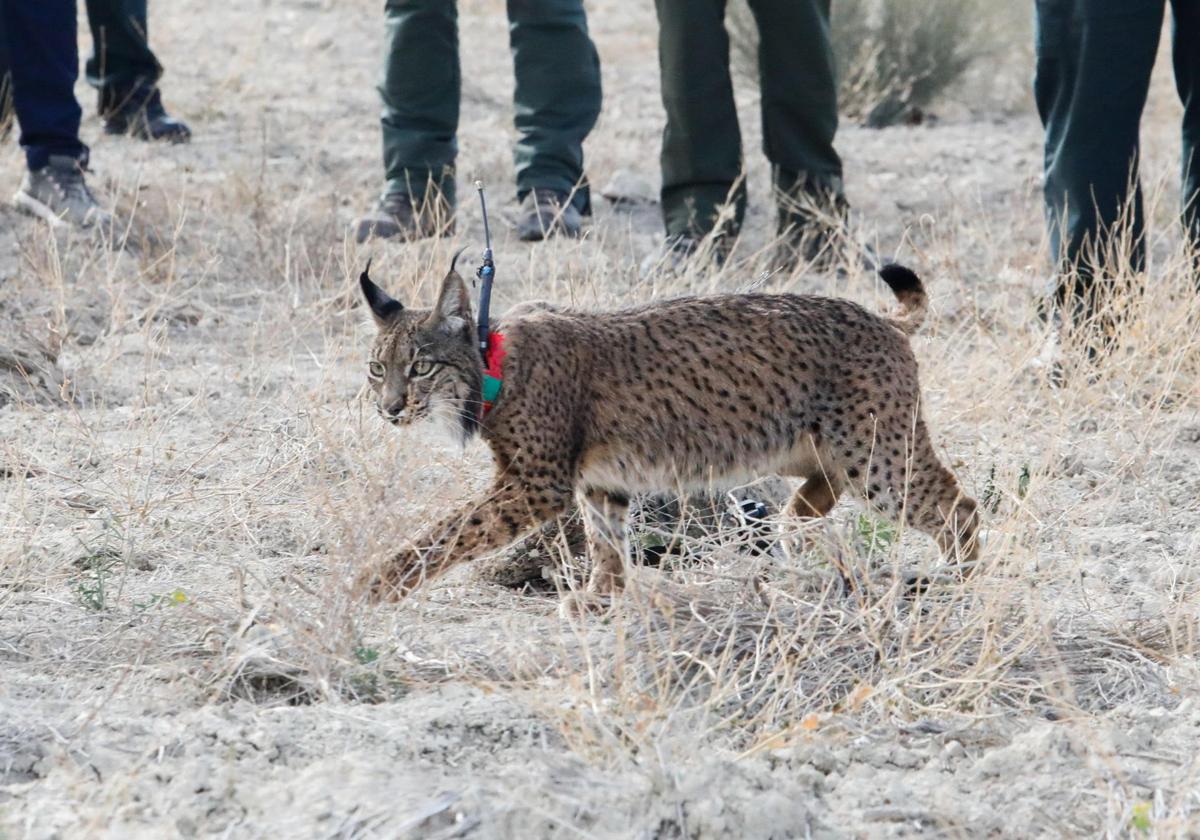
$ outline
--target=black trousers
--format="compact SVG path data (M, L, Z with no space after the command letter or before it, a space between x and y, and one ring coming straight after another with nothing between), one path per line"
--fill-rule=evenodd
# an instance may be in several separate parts
M86 0L87 16L92 35L93 51L86 64L86 80L99 91L99 112L105 116L127 104L137 106L156 85L164 70L148 45L147 14L147 0Z
M728 225L732 234L740 227L746 204L743 155L729 66L729 40L724 24L726 0L655 0L659 23L659 49L662 95L667 117L661 152L663 216L667 234L706 235L716 224L721 206L732 201L734 213ZM760 34L759 64L764 153L770 162L780 210L780 228L806 221L789 211L789 196L801 192L840 196L842 164L833 144L838 122L833 52L830 40L830 0L749 0Z
M47 165L51 155L63 155L86 160L87 148L79 140L81 109L74 95L74 85L78 75L78 51L76 37L76 8L74 0L0 0L0 37L6 45L12 82L13 102L20 130L20 140L30 169L40 169Z
M1134 246L1128 257L1135 271L1144 267L1144 217L1138 173L1139 128L1161 32L1166 0L1036 0L1037 17L1035 98L1045 130L1045 205L1052 247L1067 269L1077 269L1085 287L1097 270L1112 270L1112 232L1124 222ZM1193 244L1200 245L1200 160L1195 159L1200 150L1200 0L1171 0L1174 19L1173 58L1176 86L1184 107L1182 123L1183 154L1182 173L1184 223Z
M518 199L534 188L548 188L573 194L572 201L581 212L588 211L589 195L583 176L583 142L595 124L601 108L601 79L598 55L589 36L583 0L508 0L509 38L515 73L514 107L518 138L514 153ZM453 205L454 179L461 86L456 3L451 0L385 0L387 37L384 75L379 88L383 104L382 133L387 192L404 192L422 199L428 187L435 187Z

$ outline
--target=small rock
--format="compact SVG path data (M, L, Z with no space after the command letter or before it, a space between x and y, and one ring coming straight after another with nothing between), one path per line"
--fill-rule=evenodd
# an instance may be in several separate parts
M952 761L960 759L966 756L966 750L962 743L956 740L951 740L944 745L941 752L941 757L946 761Z
M630 170L622 170L615 171L600 193L603 197L616 205L627 205L648 204L656 201L656 193L650 182Z

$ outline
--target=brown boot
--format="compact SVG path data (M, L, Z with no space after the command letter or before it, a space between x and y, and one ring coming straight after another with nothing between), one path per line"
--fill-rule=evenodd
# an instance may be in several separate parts
M558 235L576 238L580 235L582 224L581 214L569 201L569 195L554 190L535 188L525 195L521 203L520 214L517 224L518 234L521 241L540 241L551 236Z
M409 193L398 192L382 195L373 209L352 222L356 242L362 243L371 238L389 238L399 236L404 242L436 236L451 236L454 231L453 210L442 196L427 199L418 206Z

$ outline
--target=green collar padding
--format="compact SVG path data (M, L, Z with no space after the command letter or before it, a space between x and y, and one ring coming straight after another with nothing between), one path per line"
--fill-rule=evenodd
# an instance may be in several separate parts
M485 373L483 376L482 387L482 399L486 402L494 402L498 397L501 391L502 380Z

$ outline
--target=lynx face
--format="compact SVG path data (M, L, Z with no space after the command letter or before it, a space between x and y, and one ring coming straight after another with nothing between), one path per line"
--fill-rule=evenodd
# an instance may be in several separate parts
M432 419L462 441L474 432L478 424L481 382L481 361L475 344L466 287L459 275L452 270L445 279L437 305L431 310L408 310L373 283L364 270L360 283L379 329L369 357L367 375L380 415L395 426L408 425Z

